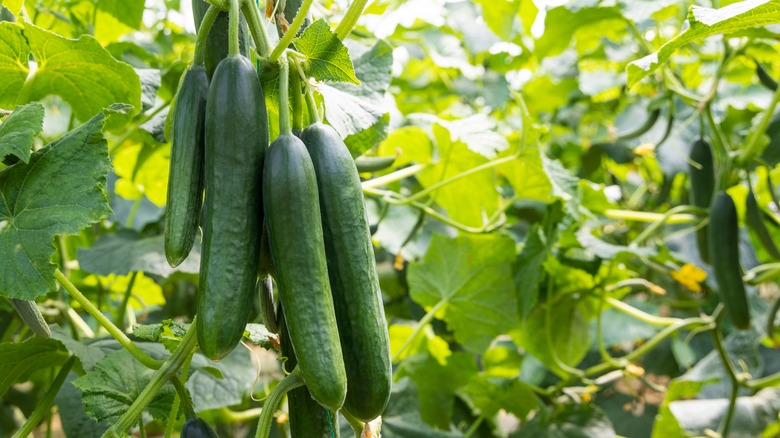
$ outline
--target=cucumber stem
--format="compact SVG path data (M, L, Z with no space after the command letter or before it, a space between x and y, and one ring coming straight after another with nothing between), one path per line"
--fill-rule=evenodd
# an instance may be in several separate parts
M219 9L212 5L208 9L202 20L197 33L193 63L195 65L204 65L204 54L207 37L220 11Z
M299 374L299 368L297 367L289 374L275 387L266 400L263 406L259 420L256 433L256 438L268 438L274 415L284 396L291 390L304 385L302 378Z
M269 37L260 15L255 2L247 1L242 4L242 10L249 26L249 29L255 42L257 54L262 58L266 57L270 49Z
M355 0L349 7L345 15L339 24L336 29L336 34L341 41L345 40L355 26L365 7L369 0Z
M229 56L236 56L240 55L239 31L240 13L239 0L230 0L229 19Z
M286 58L282 58L280 63L279 84L279 115L280 135L292 135L290 116L289 99L289 65Z
M70 356L62 366L54 381L42 400L38 404L33 412L27 420L17 432L11 438L25 438L29 436L36 427L50 411L55 398L70 371L75 360L75 356Z
M270 60L276 62L285 50L287 48L302 26L308 14L308 12L314 0L304 0L299 8L295 18L279 42L270 55Z
M294 69L294 65L293 61L289 61L290 74L289 76L290 84L292 91L291 101L292 103L292 125L294 130L299 131L303 129L303 117L302 108L303 104L302 99L300 75Z
M55 278L76 301L103 327L134 357L147 367L153 369L159 369L165 362L153 359L141 350L126 336L124 332L114 325L103 313L68 280L58 268L55 272Z

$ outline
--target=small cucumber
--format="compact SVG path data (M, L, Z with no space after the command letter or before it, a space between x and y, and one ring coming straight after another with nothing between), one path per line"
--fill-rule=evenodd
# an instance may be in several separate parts
M305 145L297 137L282 134L272 143L266 155L263 173L263 199L269 241L280 301L284 308L288 330L304 380L313 398L327 409L338 410L343 404L347 388L344 364L329 282L315 172Z
M288 402L288 409L291 438L332 438L331 429L334 429L335 437L339 437L337 417L335 412L328 411L313 399L307 388L303 386L292 390L287 394ZM284 319L284 312L280 305L279 312L279 333L281 352L287 359L284 363L285 370L293 370L298 363L292 346ZM328 419L328 413L330 417L330 423Z
M754 195L752 188L749 188L748 196L746 198L746 222L749 228L753 230L756 234L764 248L768 252L770 256L776 260L780 260L780 252L772 237L770 232L763 220L763 213L760 208Z
M315 123L304 129L300 136L309 151L316 175L330 282L346 369L348 386L344 409L359 420L371 421L382 413L390 397L392 374L388 332L361 184L355 164L344 142L333 128L321 123Z
M689 157L690 199L692 205L705 209L709 208L713 198L715 183L715 173L712 149L707 141L701 138L692 145ZM700 256L705 263L710 263L708 244L708 237L707 226L697 229L696 240Z
M737 211L732 198L725 192L720 192L715 198L710 210L709 238L710 248L710 257L719 293L727 314L735 327L745 330L750 328L750 314L746 291L742 278L739 254L739 232Z
M22 320L36 336L44 338L50 338L51 334L50 328L44 319L35 301L11 298L10 300L12 305Z
M210 85L206 111L205 188L203 236L198 303L198 337L200 348L207 357L217 361L234 349L243 335L252 306L257 280L263 218L261 185L264 153L268 140L267 112L261 86L253 65L247 58L238 55L227 57L219 64Z
M206 421L199 417L194 417L186 420L181 431L180 438L219 438L218 434L216 433Z
M385 156L369 157L361 156L354 160L357 169L359 173L380 171L389 168L394 164L396 157L394 156Z
M205 69L202 65L193 65L182 77L172 115L170 169L165 217L165 252L168 263L174 268L185 260L191 251L197 232L203 196L203 157L205 146L205 121L206 101L209 85Z

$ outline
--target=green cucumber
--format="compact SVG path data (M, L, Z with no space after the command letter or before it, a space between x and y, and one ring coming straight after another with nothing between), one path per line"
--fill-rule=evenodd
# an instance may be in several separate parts
M328 276L315 174L311 160L304 144L295 136L283 134L274 141L267 152L263 173L263 197L267 230L280 301L286 313L286 322L303 377L314 399L328 409L339 410L343 404L347 388L346 377Z
M713 198L715 183L715 173L713 155L712 150L708 142L701 137L692 146L689 157L690 199L692 205L705 209L709 208ZM700 256L705 263L709 263L710 261L708 245L707 226L697 229L696 240Z
M180 438L219 438L219 436L206 421L199 417L193 417L186 420L183 426L180 434Z
M206 44L204 48L204 61L206 70L210 79L213 75L215 70L220 62L228 56L229 48L228 27L229 29L229 15L227 11L221 11L217 16L206 39ZM198 30L203 17L210 6L209 3L203 0L192 0L192 6L193 14L196 30ZM247 42L248 28L245 18L241 16L239 31L239 37L240 53L244 56L248 57L250 51Z
M346 369L348 386L344 410L362 421L371 421L382 413L390 397L392 374L388 332L360 179L354 162L344 142L333 128L321 123L315 123L304 129L300 136L309 151L316 173L329 276Z
M10 301L13 307L22 320L36 336L44 338L51 338L51 333L50 328L44 319L35 301L29 300L11 298Z
M780 260L780 252L772 237L770 232L763 220L763 213L757 203L752 187L749 187L748 195L746 198L746 223L756 234L764 248L768 252L770 256L776 260Z
M710 256L719 294L724 305L728 316L735 327L745 330L750 328L750 314L746 291L742 278L739 254L739 232L737 211L732 198L725 192L720 192L715 198L710 210L709 238L710 248Z
M203 65L193 65L182 77L173 110L171 132L171 152L165 221L165 252L168 263L174 268L186 259L190 252L196 236L202 203L203 187L203 157L205 145L205 121L206 101L209 85L207 75Z
M339 436L339 432L336 413L328 411L313 399L305 385L292 390L287 394L288 402L288 413L291 438L331 438L331 429L333 429L335 438ZM284 367L288 370L293 370L298 363L289 336L284 318L284 311L280 305L279 312L279 337L282 356L287 357ZM330 423L328 419L328 413L330 417Z
M756 64L756 72L760 83L765 87L771 91L777 91L778 84L763 67L760 63L754 60Z
M203 235L198 303L198 336L200 348L207 357L217 361L234 349L243 335L252 305L257 280L263 218L261 185L264 153L268 140L267 113L262 89L253 65L247 58L238 55L227 57L219 64L210 85L206 111L205 188Z
M354 160L357 169L359 173L380 171L391 167L395 162L397 156L370 156L372 157L361 156Z

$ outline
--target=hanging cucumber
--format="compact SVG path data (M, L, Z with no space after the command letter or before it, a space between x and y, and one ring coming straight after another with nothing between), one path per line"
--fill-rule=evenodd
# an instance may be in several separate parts
M362 156L355 159L355 165L359 173L380 171L391 167L396 162L396 156L372 156L370 157Z
M709 240L710 256L718 290L728 316L735 327L745 330L750 328L750 314L745 287L742 278L739 255L739 234L738 219L735 205L731 196L724 192L720 192L715 198L710 209Z
M238 53L238 0L232 0L231 5L231 36L230 55L219 64L210 85L206 111L205 190L203 236L197 318L199 347L207 357L217 361L234 349L243 335L252 305L257 280L261 230L263 219L261 185L264 153L268 140L267 113L262 89L254 67L249 60Z
M314 399L326 408L337 411L343 404L347 388L342 354L329 282L315 173L310 156L303 142L292 135L287 101L288 69L284 61L280 74L280 135L271 145L266 155L263 173L263 196L267 230L280 301L284 308L288 330L304 380Z
M304 386L292 390L287 394L288 400L288 409L291 438L332 438L331 431L332 429L335 437L339 437L339 432L336 413L328 411L313 399L308 389ZM282 356L288 358L284 364L285 369L292 370L298 364L289 336L284 318L284 312L280 305L278 313L279 317L279 336ZM327 416L330 415L330 422Z
M181 431L180 438L219 438L219 436L206 421L199 417L195 416L187 419L184 424Z
M314 123L303 130L301 137L310 154L316 175L329 276L347 375L348 388L344 409L359 420L371 421L382 413L389 399L392 375L388 333L361 184L355 164L349 151L337 132L330 126L320 123Z
M751 186L749 190L746 200L746 223L756 234L765 250L776 260L780 260L780 252L762 218L763 214L758 204Z
M213 76L215 70L220 61L227 57L229 52L229 40L228 36L229 22L229 14L225 11L220 11L215 20L205 41L204 52L204 63L209 79ZM192 0L192 7L195 26L199 32L201 22L211 4L203 0ZM240 23L239 43L240 47L240 54L248 57L250 52L247 38L248 30L246 21L242 15Z
M196 63L185 72L181 80L172 114L171 137L171 154L165 220L165 252L168 263L173 267L177 266L187 258L193 245L197 231L202 203L203 185L203 157L205 146L205 122L206 102L209 86L208 79L204 66Z
M50 328L44 319L35 301L29 300L11 298L10 301L13 307L22 320L36 336L44 338L51 338L51 333Z
M690 200L692 205L705 209L709 208L713 198L715 183L715 173L712 149L709 143L701 137L693 145L689 156ZM710 263L708 244L708 235L707 226L698 229L696 235L697 244L700 256L705 263Z

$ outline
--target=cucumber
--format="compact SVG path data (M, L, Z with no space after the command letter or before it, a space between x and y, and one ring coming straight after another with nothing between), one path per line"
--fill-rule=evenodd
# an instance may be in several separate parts
M329 282L314 168L305 146L299 139L291 135L282 134L272 143L266 155L263 173L263 200L270 247L280 300L285 310L288 330L304 380L315 400L328 409L337 410L343 405L347 387L344 365Z
M289 422L291 438L331 438L331 429L333 429L335 438L339 436L339 432L336 413L328 411L313 399L305 385L287 393ZM282 356L288 358L284 364L285 369L292 370L298 363L292 346L284 319L284 311L280 305L279 312L279 336ZM327 418L330 414L330 424Z
M206 40L206 45L204 48L204 61L208 77L212 77L217 66L220 62L228 56L229 46L228 30L229 26L229 15L227 11L221 11L217 16ZM192 0L192 6L193 14L196 30L199 30L200 24L206 12L210 6L209 3L203 0ZM248 57L250 52L247 38L248 32L247 24L245 19L242 14L240 22L239 37L240 53L244 56Z
M693 145L689 157L690 161L689 166L690 190L689 194L692 205L705 209L709 208L713 198L715 183L715 173L712 149L707 141L700 137ZM697 229L696 240L700 256L705 263L710 263L707 226Z
M774 241L769 230L764 222L762 218L763 214L758 204L751 186L746 199L746 223L756 234L764 248L774 260L780 260L780 251Z
M268 140L268 126L265 102L259 79L251 62L241 55L227 57L219 64L210 85L207 101L205 139L205 190L203 236L198 303L198 337L200 348L207 357L217 361L234 349L243 335L252 305L257 280L263 210L261 186L264 153Z
M315 123L304 129L300 136L309 151L316 173L329 276L346 370L348 386L344 410L363 421L371 421L382 413L390 397L392 374L388 332L360 179L354 162L345 144L333 128L321 123Z
M218 434L216 433L206 421L199 417L193 417L186 420L181 431L180 438L219 438Z
M51 338L51 333L50 328L44 319L35 301L29 300L11 298L10 301L13 307L22 320L36 336L44 338Z
M186 259L190 252L196 236L202 203L203 187L203 157L205 145L205 121L206 101L209 85L207 75L203 65L193 65L182 77L173 110L171 133L171 154L165 220L165 252L168 263L174 268Z
M367 157L361 156L354 160L357 169L359 173L370 172L374 172L386 169L392 166L396 160L396 156L385 156Z
M750 328L750 314L745 287L742 278L739 255L739 232L737 212L732 197L725 192L720 192L716 197L710 209L710 223L709 228L710 256L718 290L728 316L735 327L744 330Z

